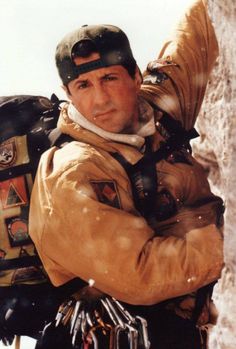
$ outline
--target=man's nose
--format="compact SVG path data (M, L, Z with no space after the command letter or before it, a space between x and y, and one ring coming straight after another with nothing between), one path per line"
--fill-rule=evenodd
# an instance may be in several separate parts
M109 95L106 90L102 85L98 85L95 87L94 96L94 104L99 106L105 104L109 101Z

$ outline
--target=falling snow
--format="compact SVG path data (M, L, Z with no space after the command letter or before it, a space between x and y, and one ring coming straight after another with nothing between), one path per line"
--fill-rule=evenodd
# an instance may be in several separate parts
M92 287L95 285L95 280L91 279L89 279L88 282L89 286Z
M196 278L197 277L193 276L191 277L186 281L189 283L194 282Z
M119 237L117 240L117 248L119 248L123 250L128 250L132 248L132 240L129 238L123 237Z
M221 282L218 286L215 296L220 313L218 324L212 335L210 349L235 349L236 343L236 295L235 284L236 264L235 251L236 241L235 226L236 206L235 202L236 192L236 179L235 172L236 157L235 150L236 128L234 123L235 117L233 111L235 107L232 102L232 92L233 86L231 81L235 81L235 62L235 30L234 26L235 16L235 6L234 1L224 0L209 0L210 7L220 43L222 53L218 65L218 69L213 76L207 96L206 104L202 107L202 114L199 120L201 124L201 132L204 136L205 140L199 150L200 155L205 158L206 162L210 164L210 174L215 190L225 198L227 207L226 218L226 235L225 240L226 262L226 267ZM137 220L137 226L141 229L143 224L141 220ZM10 85L16 87L18 82L12 84L12 79L8 79ZM104 273L108 273L101 264L99 267ZM4 94L6 93L6 85L2 83ZM88 210L85 206L82 211L87 214ZM86 195L85 191L80 191L80 195ZM32 82L31 74L26 74L29 78ZM28 347L22 342L22 348ZM18 74L14 74L19 81ZM188 282L191 282L192 278L188 278ZM98 221L100 217L94 217ZM122 241L120 245L126 245ZM31 86L29 80L27 85ZM46 91L43 87L41 91ZM32 89L28 91L32 94ZM17 91L14 89L13 94Z
M85 214L88 213L88 208L87 207L83 207L82 212L83 213Z

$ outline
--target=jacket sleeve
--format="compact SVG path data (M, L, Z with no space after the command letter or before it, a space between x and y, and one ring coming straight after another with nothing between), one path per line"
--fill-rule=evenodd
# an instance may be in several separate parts
M214 225L210 225L204 228L190 231L185 238L169 237L155 237L153 232L142 217L105 204L98 201L89 183L89 176L100 171L94 163L73 166L64 171L56 178L51 174L42 181L42 176L37 175L32 195L30 218L30 227L31 235L47 272L55 285L60 285L75 277L79 277L86 281L94 279L94 286L101 291L131 304L153 304L169 298L190 292L219 278L223 262L222 249L222 238Z
M186 129L192 128L195 122L203 100L209 75L212 69L218 54L218 46L214 30L208 15L206 7L206 3L202 0L196 0L188 10L178 25L169 41L165 43L159 55L158 59L149 64L144 74L144 83L142 93L159 107L181 122Z

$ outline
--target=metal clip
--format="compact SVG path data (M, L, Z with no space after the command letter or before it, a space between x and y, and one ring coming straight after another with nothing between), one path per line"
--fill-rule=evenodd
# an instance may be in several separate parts
M81 328L82 320L84 315L84 311L82 309L82 311L78 313L77 319L76 319L73 331L72 341L72 345L75 346L76 342L77 336L78 333ZM82 340L82 337L81 338Z
M105 299L101 299L101 302L106 310L109 316L112 321L113 325L116 325L114 326L118 325L118 321L117 320L113 314L109 306L109 304L107 304L107 300Z
M56 320L55 327L57 327L65 316L66 316L67 313L71 307L73 303L73 300L68 301L65 305L65 303L61 306L60 306L57 314L55 320Z
M119 325L123 328L125 328L126 325L122 319L120 315L123 315L117 307L113 300L108 298L107 296L106 299L106 300L110 308L113 313L113 314L116 318Z
M72 334L74 328L79 312L79 311L81 307L81 301L77 301L75 305L74 311L72 316L71 319L70 334Z
M89 332L91 335L94 346L94 349L98 349L98 340L95 334L93 329L92 328Z
M141 340L143 344L144 348L145 349L149 349L150 347L150 343L148 335L147 326L147 321L143 318L139 316L136 316L135 318L138 323L140 324L140 328L139 333L142 337Z
M126 326L128 330L129 336L130 349L138 349L138 332L133 326L129 325Z
M120 347L119 338L120 340L120 332L125 330L124 329L124 327L123 329L120 325L116 325L118 326L113 327L111 331L110 342L110 348L113 349L113 348L115 349L119 349Z
M125 317L129 324L135 323L135 318L132 316L131 315L121 304L119 301L112 297L112 299L117 306L124 317Z

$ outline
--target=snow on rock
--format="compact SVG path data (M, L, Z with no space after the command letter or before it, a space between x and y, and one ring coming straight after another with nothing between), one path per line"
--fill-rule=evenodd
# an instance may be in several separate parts
M234 0L209 0L209 11L215 27L220 47L220 56L211 77L206 94L205 100L200 113L197 123L197 128L201 135L201 140L195 143L193 148L195 155L209 173L209 178L211 182L213 191L223 197L226 206L225 219L225 267L220 281L214 292L214 296L219 312L218 324L213 329L210 338L210 349L236 349L236 343L236 232L236 120L236 91L235 87L236 83L236 4Z

